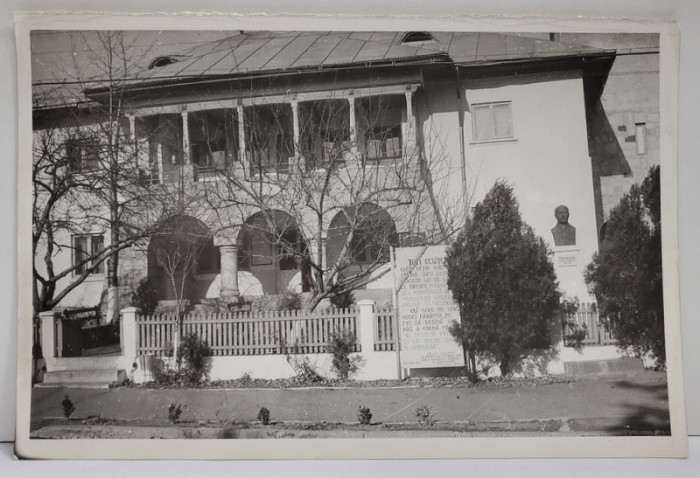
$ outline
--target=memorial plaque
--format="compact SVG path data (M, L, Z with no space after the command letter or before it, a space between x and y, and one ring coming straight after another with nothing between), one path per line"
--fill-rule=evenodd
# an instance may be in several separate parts
M451 323L460 320L459 309L447 285L446 246L431 246L427 247L397 248L394 272L397 290L401 347L401 367L406 368L426 368L464 366L464 358L462 346L455 341L448 329Z
M559 253L561 254L556 254L557 264L560 267L577 267L578 264L577 259L577 253Z

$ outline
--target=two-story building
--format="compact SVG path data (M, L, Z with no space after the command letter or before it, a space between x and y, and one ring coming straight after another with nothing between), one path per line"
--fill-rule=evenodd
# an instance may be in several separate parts
M197 236L202 249L182 290L192 305L221 297L228 302L244 296L281 293L290 288L307 291L318 273L368 274L358 284L356 296L391 301L391 275L386 273L390 247L448 241L471 208L499 179L512 183L524 220L553 247L559 280L566 294L589 300L581 272L597 249L603 205L589 142L600 122L592 120L616 52L520 35L468 32L269 32L233 32L194 46L162 45L135 70L124 72L117 90L112 78L94 78L80 89L81 106L69 101L36 106L34 113L35 132L51 127L86 128L105 119L89 115L89 105L111 105L118 99L123 110L120 123L143 181L153 188L173 187L189 199L179 225ZM121 284L131 289L146 278L163 285L160 299L172 299L176 294L168 284L167 268L159 257L160 241L142 241L120 253ZM55 266L69 265L110 242L109 230L91 230L65 240L73 247L55 253ZM106 297L105 267L98 267L91 277L64 298L63 306L95 305ZM66 153L81 172L99 169L99 145L84 141L67 144ZM556 222L554 210L566 204L576 231L575 242L556 247L551 231ZM298 256L309 255L311 267L303 267ZM35 82L36 96L45 85Z

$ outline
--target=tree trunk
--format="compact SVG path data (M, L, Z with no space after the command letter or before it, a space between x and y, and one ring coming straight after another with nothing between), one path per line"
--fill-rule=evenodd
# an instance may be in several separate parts
M118 277L119 253L116 249L110 256L107 262L107 284L108 288L107 299L107 322L114 322L118 316L119 308L119 284ZM112 205L110 213L110 244L118 244L120 240L118 218L118 213ZM116 202L116 191L112 199Z
M510 372L510 368L509 361L510 361L509 357L505 356L501 359L500 363L501 377L506 377Z
M471 371L471 381L475 383L479 380L478 374L476 366L476 361L475 352L471 350L469 350L468 355L468 361L470 365Z

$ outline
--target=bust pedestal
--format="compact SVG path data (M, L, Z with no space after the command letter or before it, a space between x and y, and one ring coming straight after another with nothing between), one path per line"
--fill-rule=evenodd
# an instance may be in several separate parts
M589 292L584 280L584 274L587 264L579 246L555 246L553 249L553 260L555 272L559 281L561 292L571 298L577 297L580 302L589 302L594 301L594 298Z

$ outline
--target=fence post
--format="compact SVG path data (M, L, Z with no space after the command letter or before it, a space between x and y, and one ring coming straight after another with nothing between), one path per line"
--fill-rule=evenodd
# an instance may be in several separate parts
M127 372L132 369L135 360L137 355L136 346L137 335L136 316L140 313L140 309L136 307L127 307L120 311L121 320L120 321L120 336L121 354L123 358L123 366Z
M362 354L370 354L374 352L374 325L375 315L374 313L375 301L368 299L361 300L357 303L359 314L358 313L359 330L359 341L361 348Z
M60 351L57 350L57 346L58 342L56 320L60 317L60 313L53 311L45 311L39 313L41 324L41 343L43 358L48 361L48 360L60 357Z

